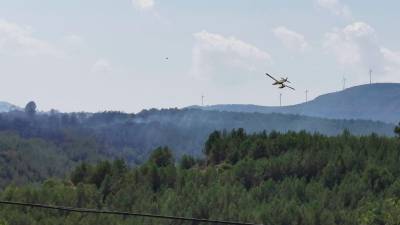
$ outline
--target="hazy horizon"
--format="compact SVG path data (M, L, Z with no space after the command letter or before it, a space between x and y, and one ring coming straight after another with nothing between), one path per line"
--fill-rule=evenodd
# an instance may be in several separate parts
M46 0L39 3L16 0L3 2L0 11L0 76L3 81L0 90L0 101L5 101L23 107L30 99L36 102L39 110L47 111L54 108L64 112L81 111L94 112L108 110L119 110L127 112L137 112L143 109L182 107L201 104L201 95L205 96L205 105L224 104L250 104L274 106L279 105L279 93L284 93L283 105L297 104L305 101L305 90L309 90L309 99L342 89L344 76L347 87L369 83L369 69L373 69L373 82L400 82L400 47L399 43L400 31L386 21L398 21L400 17L397 11L400 2L370 2L327 0L309 0L300 2L284 1L255 1L250 4L245 1L212 1L191 2L172 0L167 2L158 0L92 1L76 1L57 2ZM271 85L271 81L264 75L266 71L277 76L289 77L297 91L279 90Z

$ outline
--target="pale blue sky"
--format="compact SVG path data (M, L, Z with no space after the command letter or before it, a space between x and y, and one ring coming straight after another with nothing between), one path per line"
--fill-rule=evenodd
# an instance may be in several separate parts
M205 104L224 104L233 103L271 105L279 105L279 93L283 93L283 104L295 104L305 101L305 89L309 90L310 98L341 89L343 76L347 77L347 87L369 82L368 69L374 69L374 82L400 82L400 32L398 28L400 1L376 1L304 0L300 1L244 0L193 1L181 0L73 0L65 1L43 0L0 0L0 100L6 101L23 106L28 100L35 100L41 110L58 109L65 111L87 111L120 110L128 112L137 112L145 108L182 107L201 103L201 94L205 95ZM297 91L279 90L271 86L271 81L264 76L265 72L288 75Z

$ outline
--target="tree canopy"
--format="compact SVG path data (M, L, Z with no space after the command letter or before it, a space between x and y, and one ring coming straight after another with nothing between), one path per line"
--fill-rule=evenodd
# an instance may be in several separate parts
M398 164L400 157L400 140L396 138L381 137L373 134L361 137L352 135L347 132L334 137L304 132L246 134L241 128L230 132L212 132L204 147L204 158L196 159L185 155L176 165L169 148L157 148L151 155L146 162L139 166L130 167L121 160L109 161L102 161L96 164L84 163L78 165L66 179L48 179L39 185L9 186L0 193L0 199L63 205L70 206L140 212L179 216L230 220L279 225L296 224L312 225L333 224L400 224L400 170ZM84 215L73 213L53 212L37 209L24 209L12 207L0 207L0 220L9 225L26 224L163 224L167 222L154 219L133 218L113 216Z
M28 116L33 117L36 113L36 109L37 107L35 102L33 101L31 101L27 103L25 107L25 112Z

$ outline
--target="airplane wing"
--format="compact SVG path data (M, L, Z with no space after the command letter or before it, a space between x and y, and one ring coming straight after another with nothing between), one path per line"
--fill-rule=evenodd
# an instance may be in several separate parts
M287 85L284 86L287 87L293 90L296 90L292 87Z
M275 81L277 82L279 81L267 73L265 74Z

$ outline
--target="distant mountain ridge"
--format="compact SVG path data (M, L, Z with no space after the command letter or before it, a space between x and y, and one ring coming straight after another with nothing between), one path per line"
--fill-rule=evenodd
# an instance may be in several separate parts
M20 108L10 103L6 102L0 101L0 113L3 112L7 112L18 109Z
M253 112L264 113L274 113L295 114L316 117L334 119L358 119L380 121L391 123L396 123L400 121L400 83L378 83L374 84L362 85L349 88L342 91L322 95L311 101L295 105L279 107L234 104L230 105L215 105L202 107L198 106L193 106L188 108L199 108L204 110L253 113Z

